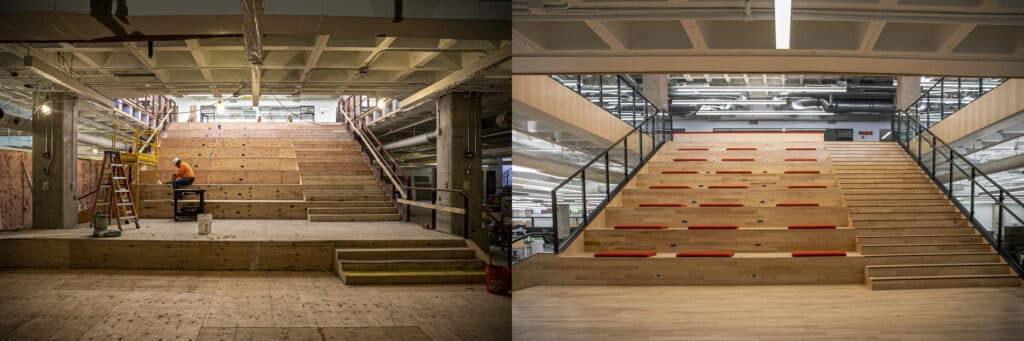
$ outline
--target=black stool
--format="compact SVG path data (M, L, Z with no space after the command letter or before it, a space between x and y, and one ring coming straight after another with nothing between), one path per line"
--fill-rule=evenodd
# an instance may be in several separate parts
M174 221L193 221L197 220L197 215L200 214L205 213L205 189L176 189L174 192L174 198L173 202L174 206ZM199 194L199 201L198 206L192 205L183 205L179 206L179 200L182 200L185 196L192 194Z

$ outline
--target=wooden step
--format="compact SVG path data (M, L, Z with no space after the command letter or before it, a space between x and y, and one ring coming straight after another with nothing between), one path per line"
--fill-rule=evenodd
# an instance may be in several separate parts
M862 236L858 237L858 242L863 245L889 245L912 244L945 244L968 243L977 243L982 240L983 236L976 234L950 234L946 235L924 234L922 235L881 236Z
M342 249L386 248L398 249L415 248L426 248L441 247L458 248L467 246L465 240L460 238L449 238L445 239L374 239L356 240L352 239L335 241L335 247Z
M372 202L373 203L382 203L378 206L342 207L330 207L326 208L318 207L313 207L307 208L307 213L311 215L342 215L365 214L397 214L397 210L390 202L382 201Z
M919 264L897 265L872 265L866 266L866 276L871 277L893 277L916 276L935 276L958 275L973 275L977 274L996 275L1012 274L1011 270L1007 264L999 262L984 262L980 263L961 263L939 264Z
M474 251L466 246L461 247L443 247L421 248L340 248L336 250L338 259L345 260L375 260L398 259L476 259L476 255Z
M483 270L439 270L437 271L395 271L391 272L377 271L341 271L339 275L344 283L350 285L391 284L439 284L462 283L483 283L486 279L486 275Z
M1017 276L1012 274L998 275L976 274L978 275L955 275L933 276L912 276L890 277L873 277L869 278L869 285L872 290L914 289L935 288L976 287L1008 287L1021 286L1021 279Z
M943 206L947 205L952 206L951 202L945 198L941 199L929 199L907 200L853 200L849 198L846 198L846 205L851 208L851 212L856 208L887 208L891 207L908 208L919 206Z
M867 265L890 265L913 264L939 264L962 263L975 263L996 262L1001 261L1001 257L993 251L986 251L984 252L964 252L942 253L905 253L901 254L895 253L890 254L864 255Z
M856 231L857 236L891 236L914 235L956 235L973 234L976 230L972 227L899 227L895 228L889 227L878 227L872 228L858 227Z
M910 227L971 227L970 223L966 220L962 219L949 219L945 220L887 220L865 221L854 221L853 226L858 228L867 227L893 227L897 228Z
M914 220L934 220L957 219L961 219L964 217L957 211L955 212L905 212L883 213L851 213L851 218L854 222L867 221L891 221Z
M909 206L871 206L867 207L859 206L850 206L851 214L879 214L902 213L955 213L959 214L959 210L954 206L948 202L944 205L939 205L925 206L921 205Z
M400 221L401 217L396 214L308 214L307 219L311 222L348 222L389 221Z
M341 271L428 271L451 270L481 270L486 266L484 262L478 259L390 259L386 260L338 260Z
M952 253L975 252L991 252L992 248L987 242L977 242L973 243L936 243L914 244L888 245L869 245L863 244L859 245L860 252L865 255L900 254L923 253Z

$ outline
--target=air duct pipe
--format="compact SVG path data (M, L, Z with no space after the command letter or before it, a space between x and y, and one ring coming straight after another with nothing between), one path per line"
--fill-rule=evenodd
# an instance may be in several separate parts
M830 112L839 113L863 112L876 113L892 113L896 111L896 106L890 102L849 102L835 101L828 108Z
M112 140L109 138L86 134L80 133L76 136L78 136L78 142L99 147L103 149L112 149ZM124 142L118 142L116 146L116 150L121 151L127 151L131 149L131 144Z
M437 130L427 133L388 143L383 145L383 149L388 150L398 149L416 146L435 142L437 137Z
M0 115L0 128L7 128L32 134L32 120L8 114ZM78 133L78 141L81 143L96 146L105 149L111 149L112 143L110 138L103 137L81 133ZM119 142L116 149L122 151L126 151L131 149L131 144L123 142Z

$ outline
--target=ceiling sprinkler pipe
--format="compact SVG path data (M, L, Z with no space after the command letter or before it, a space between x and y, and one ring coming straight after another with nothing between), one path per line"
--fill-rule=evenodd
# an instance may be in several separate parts
M433 131L427 133L392 142L382 145L383 149L388 150L398 149L416 146L431 143L436 142L437 132Z

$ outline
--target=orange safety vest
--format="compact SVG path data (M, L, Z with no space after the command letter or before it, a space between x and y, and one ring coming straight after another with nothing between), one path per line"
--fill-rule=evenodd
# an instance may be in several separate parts
M181 161L177 171L176 176L180 178L195 178L195 175L191 166L183 161Z

